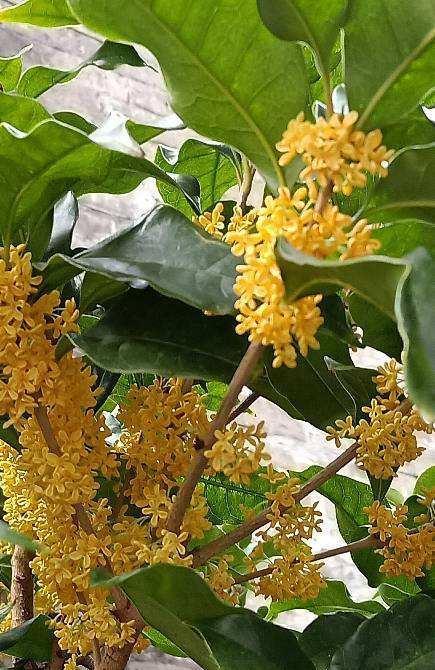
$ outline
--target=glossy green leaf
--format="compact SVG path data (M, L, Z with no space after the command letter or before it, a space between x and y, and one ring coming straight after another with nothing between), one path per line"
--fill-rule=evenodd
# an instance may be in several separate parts
M311 600L305 601L296 598L288 601L273 602L270 607L269 612L269 616L274 618L283 612L290 611L294 609L304 609L319 615L341 612L357 614L367 618L384 610L381 604L373 600L369 601L357 602L353 601L349 594L346 586L342 581L328 580L325 588L321 590L317 598Z
M372 399L377 393L373 378L376 373L373 369L362 368L342 364L328 358L326 361L328 368L337 378L342 385L353 398L355 405L354 420L359 421L363 416L361 407L370 405Z
M411 148L403 151L397 156L391 165L388 177L379 181L372 193L367 207L364 212L364 216L375 222L381 221L392 222L402 219L420 219L435 223L435 186L433 178L435 167L435 143L431 145Z
M232 254L229 246L214 239L176 210L167 206L159 206L142 222L106 240L87 251L72 258L54 256L44 270L44 290L58 286L61 268L65 270L64 277L68 278L84 270L100 274L108 278L137 285L149 283L155 288L166 295L176 298L198 308L218 314L228 314L233 312L235 299L233 289L238 261Z
M374 232L374 235L381 243L382 254L399 258L408 254L419 247L423 247L433 256L435 256L435 223L413 219L405 219L400 221L384 224Z
M243 508L259 510L268 503L265 493L271 489L270 484L264 479L257 475L252 475L249 485L245 485L237 484L231 481L225 476L220 474L210 477L204 477L202 481L204 488L204 494L206 498L210 514L210 519L214 525L221 525L225 523L232 524L241 524L245 519L245 514Z
M178 566L162 564L113 579L107 583L119 585L138 609L145 621L163 634L206 670L315 670L300 648L294 635L289 631L262 620L249 610L231 607L218 599L198 574L192 570Z
M369 670L429 670L435 665L435 601L427 596L419 595L396 604L389 610L381 613L360 625L357 630L335 654L330 666L331 670L354 670L358 668Z
M414 489L414 494L420 495L424 496L427 491L431 489L435 488L435 466L431 466L422 473L418 478L415 484Z
M429 420L435 419L435 335L433 325L434 304L433 299L433 288L435 284L435 259L428 254L422 247L413 253L412 260L413 266L412 271L403 283L398 299L399 330L404 342L404 366L406 385L411 398Z
M153 646L157 648L164 653L170 655L183 658L187 658L187 655L183 652L167 638L155 629L149 628L143 633L146 638L149 639Z
M12 57L0 57L0 90L7 92L13 91L16 87L20 78L22 70L22 58L21 58L23 51L21 51Z
M7 8L0 10L0 22L26 23L37 26L46 27L55 27L75 25L77 21L72 14L68 4L67 0L28 0L16 6Z
M3 213L2 230L4 242L22 240L22 236L32 238L36 228L43 224L47 214L57 201L71 189L78 196L84 193L107 192L121 194L132 190L149 176L175 184L173 179L148 160L106 148L92 141L83 132L49 119L42 122L26 134L20 133L9 127L0 127L0 204ZM191 188L192 183L179 175L176 182ZM35 249L36 260L45 249Z
M419 0L418 4L411 0L353 0L349 5L349 17L345 29L345 65L346 85L350 108L361 113L360 122L363 127L384 129L412 111L433 86L433 64L435 57L435 5L433 0Z
M56 253L60 253L70 255L72 252L72 238L77 221L79 217L79 208L77 199L74 194L70 191L55 204L53 212L53 222L51 231L51 235L46 252L47 258Z
M128 286L123 283L107 277L103 275L96 274L91 272L86 272L81 285L80 294L80 301L79 305L81 313L85 313L98 305L104 305L108 302L117 297L128 290Z
M73 341L100 367L116 372L126 373L147 372L169 377L176 376L198 379L215 379L228 382L246 350L246 340L235 333L233 319L229 317L206 317L199 311L180 302L165 297L148 288L145 292L131 290L116 303L103 317L96 327L82 335L72 336Z
M288 301L293 301L303 296L320 293L325 294L333 293L339 288L350 288L393 318L395 314L394 310L397 286L405 270L406 261L380 256L375 256L345 261L328 261L320 260L302 253L283 240L279 239L276 249L276 254L286 288Z
M365 619L362 615L350 612L338 612L334 614L321 615L310 624L303 632L299 639L299 643L303 649L313 662L317 670L328 670L330 663L335 652L341 645L343 645Z
M392 125L385 128L383 135L383 143L390 149L398 149L418 145L424 145L435 142L435 124L428 119L420 104L417 108L404 117L400 119Z
M26 133L32 130L42 122L51 118L50 114L39 102L22 97L14 94L0 93L0 122L9 124L15 128Z
M240 150L254 163L273 186L284 182L283 172L279 166L275 146L289 120L307 107L308 89L304 61L299 46L285 43L272 36L263 25L257 11L255 0L245 0L242 5L236 0L195 0L187 6L184 0L148 0L127 5L120 0L113 0L108 11L105 0L71 0L70 5L76 16L83 24L113 40L142 44L153 52L161 65L172 99L172 107L188 126L205 136L230 145Z
M52 650L54 638L53 630L49 626L49 618L43 615L39 615L20 626L9 630L0 634L0 651L6 654L22 659L31 660L41 662L50 661L52 657Z
M396 603L418 594L420 590L414 581L410 581L403 577L400 587L396 585L385 582L380 585L377 591L377 595L379 595L386 604L390 607Z
M178 154L172 155L163 147L159 147L156 156L156 164L167 172L173 173L190 174L197 178L200 185L200 203L202 212L212 209L226 191L237 183L237 174L234 164L222 150L219 145L212 145L189 138L182 146ZM171 205L191 218L193 212L186 199L182 197L179 191L168 185L159 184L159 190L164 202Z
M339 35L340 29L343 25L348 4L348 0L328 0L328 2L314 3L310 0L257 0L258 8L263 21L270 30L278 37L285 40L303 42L309 45L314 51L317 67L321 75L329 74L331 53Z
M395 321L373 305L355 293L347 298L351 316L357 326L362 329L363 335L361 345L371 347L388 355L400 361L403 348L403 343L401 338Z
M122 65L128 65L136 67L144 67L146 64L139 56L133 47L128 45L105 41L99 49L76 68L66 71L43 66L39 65L26 70L21 77L16 88L17 93L24 96L32 98L36 98L57 84L64 84L72 80L79 75L82 70L89 66L95 66L104 70L113 70Z

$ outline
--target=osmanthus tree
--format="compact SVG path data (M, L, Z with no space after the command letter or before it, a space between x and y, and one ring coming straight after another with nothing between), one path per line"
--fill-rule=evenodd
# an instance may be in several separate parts
M34 66L23 73L21 55L0 58L0 187L2 247L0 265L0 377L3 601L0 650L16 658L17 667L123 669L133 651L153 645L171 654L191 657L205 670L393 670L399 667L426 670L435 666L434 466L421 475L409 499L390 487L399 468L423 453L416 432L430 432L435 410L434 276L435 132L430 112L435 73L435 2L403 0L242 0L31 0L0 11L0 20L53 27L81 24L108 40L78 68L63 71ZM42 93L77 76L83 68L147 67L134 45L152 50L160 63L178 120L149 127L131 120L98 127L71 111L50 114L37 100ZM249 408L260 395L277 404L292 417L310 422L338 444L338 456L325 468L314 466L297 473L276 470L265 450L265 428ZM72 238L83 193L129 193L148 177L156 179L163 202L141 222L87 250L73 249ZM373 600L354 603L342 582L324 579L321 568L330 556L347 553L377 592ZM321 529L321 514L306 497L315 492L333 502L343 545L316 554L310 541ZM161 146L153 163L144 157L143 143L183 123L211 141L187 140L176 157ZM272 622L281 612L302 607L320 616L299 636ZM348 352L367 345L387 354L387 362L377 371L355 367ZM265 182L262 206L251 207L250 193L256 171ZM368 475L366 484L338 473L353 460ZM248 592L264 595L268 604L254 613L244 607ZM239 186L237 203L224 197L233 186Z

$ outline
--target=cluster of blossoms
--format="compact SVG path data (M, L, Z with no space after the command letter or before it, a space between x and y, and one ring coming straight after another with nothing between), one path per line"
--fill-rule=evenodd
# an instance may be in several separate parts
M330 201L325 202L320 211L316 204L319 198L319 186L326 188L328 183L333 183L336 190L348 191L347 184L365 185L365 170L383 177L387 175L387 169L383 165L392 154L379 146L382 136L379 130L367 135L352 128L356 119L353 113L342 121L335 115L328 121L321 119L314 125L300 118L291 122L278 148L287 152L281 159L284 164L303 151L308 166L301 175L301 181L307 183L292 193L282 186L277 197L267 196L263 206L243 214L241 207L236 207L226 227L221 202L212 210L193 220L211 235L231 245L233 254L244 258L244 262L237 267L238 273L234 289L238 297L235 306L238 311L237 334L249 333L250 341L273 346L275 355L273 365L295 367L298 353L306 357L310 348L319 349L316 333L324 321L319 307L322 295L311 295L289 303L275 252L276 243L280 237L300 251L320 259L335 258L346 260L371 254L379 249L379 242L372 238L372 228L365 219L355 222Z
M364 510L368 515L371 526L370 533L379 539L385 545L376 551L385 559L379 570L391 577L403 575L411 579L424 576L423 567L430 569L435 560L435 527L432 516L432 509L435 499L435 489L428 491L421 504L428 508L428 513L413 520L424 524L410 530L406 525L408 514L408 507L404 505L397 506L393 511L376 501L368 508Z
M300 155L306 165L300 176L301 181L309 183L315 179L323 188L331 181L335 192L341 192L345 195L350 195L354 188L363 188L366 184L367 178L366 173L386 178L388 171L388 164L394 152L382 145L382 132L377 129L366 134L355 127L358 120L358 113L353 111L343 116L334 113L329 119L319 117L315 124L305 120L303 112L290 121L281 141L277 145L277 149L283 153L279 163L284 166L291 162L296 155Z
M433 426L425 422L410 402L405 400L404 389L400 386L401 366L392 358L387 364L378 368L378 373L373 380L376 384L378 395L372 401L370 406L361 408L369 419L362 419L356 424L350 415L344 421L338 420L335 427L328 427L329 435L326 439L333 439L339 447L343 438L352 438L358 442L357 463L375 478L386 479L394 477L398 468L414 460L423 452L423 448L417 444L416 431L432 432Z

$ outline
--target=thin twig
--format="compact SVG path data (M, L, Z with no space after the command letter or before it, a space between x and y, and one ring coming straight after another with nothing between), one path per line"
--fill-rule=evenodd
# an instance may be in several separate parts
M240 206L243 212L245 212L247 208L247 201L251 192L255 173L255 169L250 163L247 159L243 159L243 172L242 191L241 195Z
M315 554L310 558L310 562L319 561L331 557L347 553L352 553L356 551L377 547L383 545L374 536L368 536L367 537L355 542L328 550ZM274 564L268 567L245 575L242 575L235 580L234 584L240 584L269 575L277 568Z
M198 567L205 564L209 559L225 550L249 536L269 522L268 518L272 512L271 508L269 507L255 517L246 521L237 527L232 531L201 547L193 552L193 566ZM294 497L296 502L301 502L304 498L317 489L341 470L346 465L354 459L359 445L355 442L326 467L307 482ZM397 408L396 411L400 411L403 415L409 413L412 408L412 403L409 399L405 399Z
M204 455L206 450L210 449L216 440L215 433L225 427L242 389L249 379L263 352L263 345L256 343L251 343L240 363L231 381L226 395L217 414L210 424L207 434L201 442L201 447L194 456L193 462L184 482L179 490L167 521L167 528L170 532L179 533L185 513L189 506L195 489L208 463L208 459Z
M261 395L255 392L251 392L250 395L235 408L228 418L227 424L230 424L242 414L246 412L249 408Z
M314 211L317 213L322 214L325 207L331 197L333 190L333 182L329 180L325 187L320 190L317 200L314 207Z

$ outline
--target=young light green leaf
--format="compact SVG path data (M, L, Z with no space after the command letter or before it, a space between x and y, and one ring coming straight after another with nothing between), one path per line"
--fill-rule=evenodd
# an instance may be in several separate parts
M9 92L15 90L21 75L22 69L22 55L28 49L23 49L15 55L8 57L0 57L0 91Z
M325 588L321 590L317 598L311 600L305 601L296 598L292 600L286 601L273 602L270 607L269 612L269 617L274 618L283 612L290 611L294 609L304 609L319 615L328 614L338 612L346 612L356 614L366 618L383 611L384 609L381 604L373 600L369 601L357 602L353 601L349 594L346 586L342 581L328 580Z
M435 466L431 466L422 473L418 478L415 484L414 489L414 494L420 495L424 496L426 492L434 488L435 488Z
M142 44L153 52L159 61L172 97L172 108L189 126L201 134L239 149L257 166L273 187L286 181L279 164L275 146L290 119L307 107L308 97L307 76L300 46L281 42L269 33L262 23L258 14L255 0L245 0L242 4L236 0L196 0L187 6L184 0L145 0L140 3L126 4L120 0L112 0L109 13L105 0L70 0L70 5L77 19L89 28L113 40Z
M10 7L0 10L0 23L4 22L25 23L42 27L57 27L74 25L78 23L71 12L67 0L27 0L16 6Z
M113 70L122 65L129 65L135 67L143 67L147 65L139 56L133 47L128 45L105 41L99 49L76 68L66 71L38 65L25 71L21 77L16 88L17 93L26 97L37 98L45 92L58 84L64 84L72 80L78 76L82 70L90 66L94 66L104 70Z
M293 301L305 295L335 293L338 288L350 288L394 319L396 315L394 311L397 287L407 267L407 261L380 256L373 256L345 261L328 261L320 260L302 253L283 240L279 239L276 249L276 254L286 288L288 300Z
M359 123L363 127L384 129L398 121L415 108L433 86L433 64L435 57L435 5L433 0L419 0L418 4L410 0L392 0L380 2L376 0L352 0L349 7L349 18L345 28L345 78L350 107L361 114Z
M226 191L237 183L237 176L234 164L222 150L220 146L208 144L190 138L182 146L176 157L168 156L163 146L158 148L155 160L156 164L167 172L172 173L190 174L197 178L200 185L200 200L202 212L209 210L218 202ZM159 184L159 190L164 202L171 205L191 218L193 212L186 199L181 196L178 190L167 185Z
M328 79L329 75L331 53L338 38L340 29L344 23L347 8L349 0L328 0L328 2L314 3L310 0L257 0L258 8L262 19L267 27L279 38L290 41L299 41L308 44L314 51L317 66L320 74Z
M388 610L361 624L357 630L334 655L329 670L353 670L360 668L366 670L397 670L401 669L428 670L434 666L435 660L435 601L427 596L419 595L398 603Z

